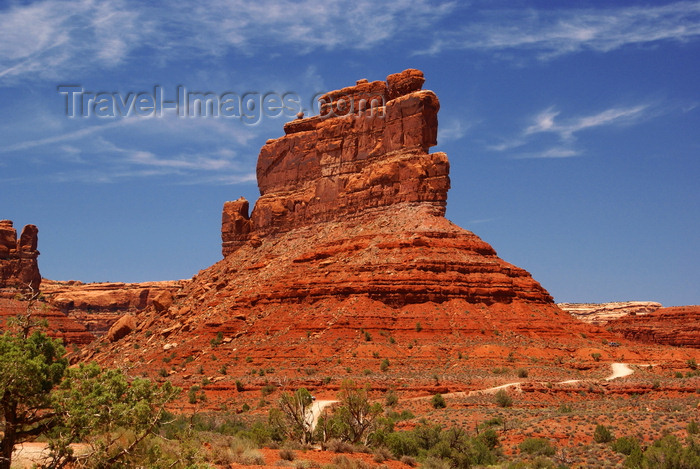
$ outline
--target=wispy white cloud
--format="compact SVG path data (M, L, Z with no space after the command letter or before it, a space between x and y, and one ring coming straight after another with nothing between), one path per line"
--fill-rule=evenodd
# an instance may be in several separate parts
M572 148L564 147L552 147L541 151L531 152L527 152L513 155L512 158L517 159L530 159L537 158L541 159L554 158L566 158L578 156L582 154L581 150L576 150Z
M649 44L661 41L690 42L700 38L700 1L673 3L661 6L631 6L590 9L565 8L543 11L530 9L508 10L474 11L471 21L458 30L439 32L427 48L417 53L424 54L437 54L448 49L461 49L491 51L506 51L527 50L534 51L539 59L545 60L566 54L589 50L607 52L627 46Z
M441 124L438 129L438 142L441 143L458 140L464 137L469 131L473 127L474 123L464 119L456 118L447 119L441 118Z
M326 0L260 0L253 2L246 0L206 0L195 2L182 2L127 0L42 0L26 4L16 3L0 12L0 82L18 78L55 78L64 73L91 67L114 68L143 50L157 51L154 60L166 63L192 56L220 56L233 49L248 54L257 49L287 48L301 54L320 49L368 49L398 35L426 31L456 8L454 2L432 2L428 0L400 0L391 2Z
M584 152L579 148L575 147L577 136L580 132L596 128L609 127L616 127L638 123L655 115L651 105L646 104L624 107L613 107L593 114L570 117L560 117L562 113L554 107L550 107L538 113L531 118L531 123L524 128L518 135L486 147L490 150L500 152L529 148L538 144L538 137L550 133L559 139L559 144L553 146L548 142L539 142L541 148L535 150L521 151L510 156L514 158L520 159L529 158L566 158L580 156Z
M28 4L16 4L0 12L0 22L3 26L0 30L0 80L20 76L32 78L54 78L66 70L78 70L93 66L112 68L118 66L141 41L155 34L155 22L136 10L130 8L126 0L108 0L99 2L92 0L45 0Z
M550 132L559 135L562 140L571 140L575 134L581 131L597 127L608 126L615 126L631 124L646 117L645 112L649 109L649 105L638 105L631 107L616 107L605 110L592 115L577 117L565 120L562 124L554 121L561 114L553 108L548 108L537 115L534 119L534 123L526 128L524 132L524 136L540 133Z

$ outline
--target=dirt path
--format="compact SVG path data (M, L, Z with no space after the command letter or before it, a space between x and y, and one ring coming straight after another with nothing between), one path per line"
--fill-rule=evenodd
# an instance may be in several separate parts
M521 389L522 382L514 382L489 388L479 390L475 390L467 392L457 392L444 394L443 397L461 397L488 394L494 394L502 389L514 388L519 392ZM623 377L628 376L634 373L634 370L624 363L612 363L611 366L612 374L604 379L608 381ZM579 383L588 380L574 379L559 382L555 383L559 385ZM412 398L413 400L426 399L432 398L432 396L420 396L422 397Z
M324 409L329 406L340 401L335 400L318 400L313 402L310 412L311 418L311 430L313 431L317 424L319 418Z
M623 363L614 363L611 365L612 373L609 377L605 378L606 381L610 381L618 378L627 376L633 374L634 370L630 368L627 364Z

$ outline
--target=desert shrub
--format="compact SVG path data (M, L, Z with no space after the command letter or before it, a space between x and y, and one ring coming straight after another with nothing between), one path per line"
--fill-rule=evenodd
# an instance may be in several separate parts
M423 328L421 323L419 322L417 322L415 326L416 333L422 331Z
M421 467L424 469L452 469L452 466L449 461L444 459L430 456L424 462Z
M417 456L420 448L418 440L413 431L403 431L399 432L394 432L387 435L385 442L387 446L391 451L395 457L412 456Z
M476 438L476 440L484 444L489 450L493 450L499 445L499 441L497 432L493 428L489 428L479 434Z
M394 390L389 390L386 395L385 398L385 403L387 407L392 407L398 404L399 400L398 396Z
M573 407L572 409L571 405L565 404L563 404L559 407L558 412L561 413L569 413L573 412Z
M519 450L523 453L535 456L551 456L555 454L556 450L548 440L543 438L526 438L519 446Z
M380 366L380 368L382 372L386 372L388 370L390 363L388 359L386 358L384 358L381 363Z
M644 465L637 467L668 469L687 469L700 467L700 446L693 440L689 440L688 444L685 448L678 439L674 435L670 434L654 442L643 454L643 459ZM635 454L634 452L625 463L629 468L628 462Z
M688 367L692 370L696 370L697 368L697 363L695 359L693 358L691 358L687 360L687 363Z
M610 442L614 440L614 436L610 430L604 425L598 424L595 429L594 433L593 438L596 443L606 443Z
M616 452L630 456L634 450L640 451L640 447L639 443L635 438L629 437L620 437L611 444L611 449Z
M416 459L410 456L405 455L400 458L400 462L406 465L412 467L416 467L417 463Z
M280 459L288 461L293 461L296 459L296 455L294 451L288 448L284 448L279 450L279 455Z
M216 337L211 339L210 343L213 347L217 347L219 345L223 342L223 333L220 331L219 331L216 336Z
M241 392L244 390L244 386L242 382L240 380L236 380L235 383L236 390L239 392Z
M366 331L364 331L364 337L365 341L371 341L372 339L372 337L370 333Z
M600 360L601 356L601 354L596 352L597 353L592 353L591 356L596 362Z
M686 428L689 435L695 435L699 433L700 433L700 427L697 422L698 421L692 420L688 423L688 424Z
M355 459L351 459L344 455L338 455L333 458L332 463L338 469L369 469L370 467L368 464L361 460Z
M188 394L188 402L191 404L196 404L198 401L196 392L198 391L193 387L189 389Z
M516 372L518 377L523 378L527 378L529 373L528 374L528 370L524 368L518 368Z
M325 450L337 453L350 453L354 452L354 448L352 444L338 439L331 439L326 442L325 446Z
M380 447L376 449L375 450L373 454L373 460L378 463L383 463L383 462L392 458L392 454L391 454L390 450L385 447Z
M446 403L442 395L438 393L434 395L431 399L431 403L432 405L435 409L444 408L446 407Z
M266 397L273 393L276 389L276 387L275 386L271 384L267 384L261 388L261 393L263 397Z
M496 404L500 407L512 407L513 401L505 389L500 389L495 395L495 400Z

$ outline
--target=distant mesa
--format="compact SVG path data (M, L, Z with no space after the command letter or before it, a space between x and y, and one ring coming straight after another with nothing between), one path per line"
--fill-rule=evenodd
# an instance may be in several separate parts
M596 304L594 303L558 303L559 307L573 316L585 322L597 325L603 325L612 320L632 314L637 315L642 315L651 313L663 307L661 303L649 301L629 301L625 302L612 302Z

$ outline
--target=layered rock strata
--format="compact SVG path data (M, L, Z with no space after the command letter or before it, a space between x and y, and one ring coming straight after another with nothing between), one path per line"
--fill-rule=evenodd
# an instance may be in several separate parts
M607 326L613 331L621 334L629 339L643 342L687 347L700 348L700 306L682 306L661 308L648 314L641 315L633 313L624 317L608 322Z
M95 337L89 332L83 324L67 316L60 311L45 303L37 302L31 304L26 301L21 301L14 299L4 298L0 298L0 332L7 328L7 320L16 316L31 313L33 319L38 319L45 320L48 324L46 332L49 336L62 339L67 344L87 344L93 341Z
M25 225L18 240L16 230L13 226L13 222L9 220L0 220L0 296L11 297L19 292L34 291L39 291L41 279L37 261L39 254L37 249L38 235L38 228L34 225Z
M542 344L569 355L568 349L578 343L586 345L596 330L558 309L548 292L524 270L502 260L488 243L444 218L449 182L449 161L444 153L428 153L436 143L439 102L433 91L421 90L424 79L420 71L408 70L379 81L361 80L354 86L325 94L319 116L298 119L284 125L285 136L267 141L260 152L256 171L261 195L250 213L250 204L244 198L225 203L222 216L222 250L224 259L193 277L166 308L147 308L138 318L136 329L116 344L140 344L122 355L116 345L105 345L104 361L121 360L144 363L143 371L153 371L149 364L168 354L173 372L192 377L186 357L193 357L200 372L208 373L221 366L248 368L247 362L297 370L324 360L366 365L380 354L407 368L443 365L446 358L466 352L505 360L513 350L492 343L520 344L523 350L536 350Z
M110 282L104 283L84 283L77 281L55 281L43 279L42 292L51 305L73 319L83 324L94 336L99 337L107 333L113 324L126 314L135 314L155 304L160 305L167 302L169 307L173 296L189 281L185 280L133 283Z
M596 304L594 303L559 303L558 306L576 318L591 324L603 325L612 320L626 316L631 314L640 315L648 314L657 310L662 307L662 303L647 301L629 301L625 302L613 302Z

